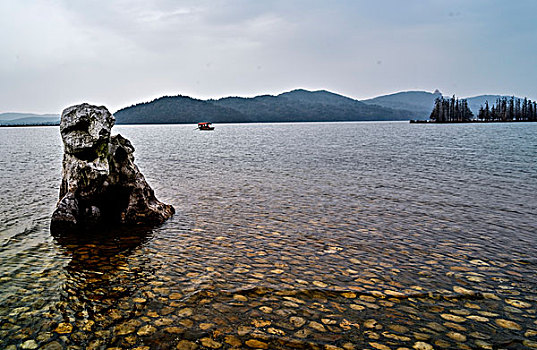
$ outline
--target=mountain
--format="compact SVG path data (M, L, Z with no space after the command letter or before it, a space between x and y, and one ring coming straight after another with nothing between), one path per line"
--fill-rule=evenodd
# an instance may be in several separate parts
M241 122L248 121L241 113L235 110L214 105L206 101L179 95L177 96L165 96L152 101L138 104L119 110L114 113L117 124L141 124L154 123L158 124L179 123L196 123L201 121L222 122Z
M304 102L309 103L319 103L331 105L339 105L353 103L357 102L357 100L324 90L314 91L310 91L302 89L297 89L287 92L283 93L277 96L285 97L292 100Z
M434 106L436 98L442 97L442 94L437 90L433 93L422 91L416 91L400 92L388 95L381 96L366 100L361 101L370 105L376 105L388 108L409 110L415 114L415 119L428 119Z
M433 93L422 91L411 91L395 93L361 101L325 90L313 91L298 89L276 95L262 95L251 98L229 97L218 99L203 100L180 95L176 96L167 96L121 109L114 113L117 124L138 124L197 123L203 121L219 123L260 122L351 121L374 121L391 120L428 119L433 108L435 99L443 95L437 90ZM0 125L58 124L60 116L52 114L4 113L0 115ZM476 116L480 107L488 100L490 106L499 98L510 96L490 95L480 95L466 98L470 108Z
M200 121L223 122L290 122L313 121L350 121L373 120L407 120L415 117L411 112L366 104L354 99L326 91L293 90L276 96L268 95L257 96L252 98L234 97L228 97L216 100L200 100L184 96L166 96L146 103L142 103L119 110L114 114L118 124L142 123L196 123Z
M504 98L504 97L510 100L511 96L495 95L480 95L478 96L466 98L468 102L469 107L476 117L478 113L481 106L484 106L486 101L488 101L489 105L490 106L491 106L497 102L495 101L499 98ZM518 99L523 100L523 98L515 97L515 99Z
M53 124L58 124L60 120L60 116L52 114L43 114L21 113L0 113L0 125L38 125L42 124L46 125Z
M381 96L366 100L361 101L371 105L376 105L396 109L402 109L407 110L415 114L417 119L428 119L434 106L436 98L443 96L437 89L435 92L431 93L423 91L416 91L400 92L388 95ZM510 96L494 95L479 95L479 96L463 98L467 100L469 107L476 117L481 106L485 104L485 101L488 101L490 106L495 103L498 98L511 98ZM519 99L519 97L514 97Z
M59 117L48 118L40 117L28 117L24 118L21 118L13 120L0 120L0 125L59 125L60 121Z

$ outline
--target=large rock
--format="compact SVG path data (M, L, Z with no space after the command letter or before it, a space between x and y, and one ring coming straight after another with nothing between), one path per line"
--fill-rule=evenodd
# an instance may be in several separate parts
M60 191L60 199L52 216L51 229L53 234L62 232L66 229L85 228L100 224L116 223L123 224L160 224L174 214L174 208L157 200L153 191L134 162L134 148L131 143L120 135L110 136L115 119L106 108L83 104L64 109L61 117L60 130L64 145L63 176Z

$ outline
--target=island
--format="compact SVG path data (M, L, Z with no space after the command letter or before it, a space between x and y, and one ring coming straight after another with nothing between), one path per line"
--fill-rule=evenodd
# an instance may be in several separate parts
M443 97L439 97L435 100L435 104L428 120L410 120L410 123L476 123L499 122L532 122L537 121L537 102L530 100L526 97L523 99L511 97L512 98L502 97L497 98L495 103L490 107L488 101L485 101L485 105L480 107L476 118L470 109L466 99L459 100L454 94L451 98L447 99Z

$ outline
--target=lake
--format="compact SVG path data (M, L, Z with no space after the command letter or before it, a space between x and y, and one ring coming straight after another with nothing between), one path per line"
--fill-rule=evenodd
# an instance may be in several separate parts
M136 162L160 200L173 205L177 213L160 227L97 232L90 237L55 240L49 233L50 217L58 198L61 175L62 145L58 127L0 128L0 349L184 349L205 348L390 349L405 348L516 349L537 348L537 123L414 125L402 122L354 123L240 124L216 125L215 132L194 132L195 125L115 126L113 132L129 138L135 148Z

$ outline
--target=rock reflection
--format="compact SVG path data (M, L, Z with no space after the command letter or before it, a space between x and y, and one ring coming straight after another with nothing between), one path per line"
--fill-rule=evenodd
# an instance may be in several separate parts
M57 311L61 313L62 319L53 330L54 334L70 336L62 340L91 348L100 348L106 344L114 344L117 340L109 330L136 326L132 320L140 316L147 299L139 296L140 289L148 282L148 277L154 273L150 260L140 252L140 248L151 239L153 232L151 228L133 227L105 231L83 236L75 234L57 237L56 241L70 260L64 268L65 276Z

